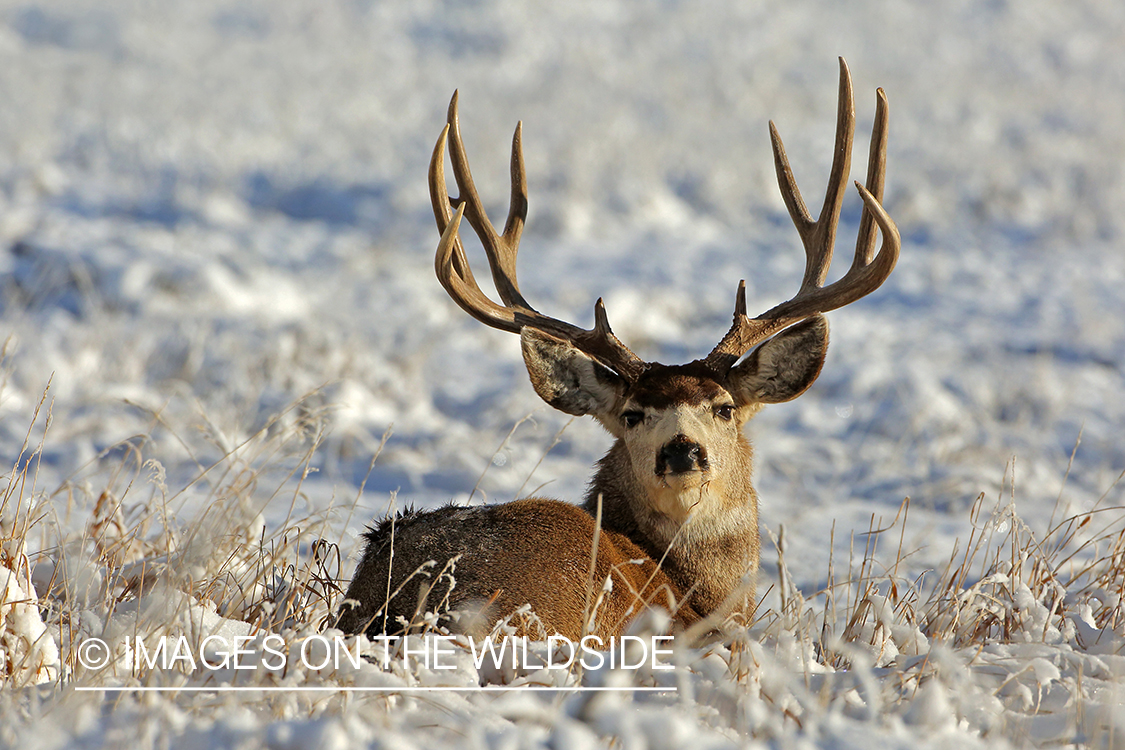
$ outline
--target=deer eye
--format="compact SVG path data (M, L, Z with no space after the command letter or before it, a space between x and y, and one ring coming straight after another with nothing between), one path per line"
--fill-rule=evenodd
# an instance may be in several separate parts
M714 414L718 417L726 421L730 421L733 418L734 406L730 404L726 404L715 407Z
M640 411L629 411L622 414L622 420L627 428L631 428L636 426L644 420L644 413Z

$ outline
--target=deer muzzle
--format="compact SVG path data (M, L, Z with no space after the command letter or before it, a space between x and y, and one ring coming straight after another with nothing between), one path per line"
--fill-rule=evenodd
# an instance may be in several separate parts
M706 470L708 466L706 449L698 443L681 434L674 437L662 447L657 456L655 470L656 475L681 474Z

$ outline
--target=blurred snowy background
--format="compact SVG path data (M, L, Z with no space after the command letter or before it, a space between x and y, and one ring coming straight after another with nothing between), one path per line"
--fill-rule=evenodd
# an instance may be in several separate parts
M818 207L831 158L839 54L852 66L857 98L856 178L861 176L877 86L885 87L892 107L886 204L905 238L899 267L878 293L830 316L833 338L824 375L800 401L767 409L752 425L764 526L787 525L796 581L809 589L823 581L833 521L839 550L876 515L890 519L906 495L913 501L905 543L917 572L945 562L979 492L999 498L1009 462L1016 457L1014 496L1023 517L1042 529L1060 494L1070 511L1090 509L1125 467L1125 252L1125 5L1117 0L923 3L589 2L298 0L157 2L59 0L0 4L0 457L14 462L48 379L53 416L37 486L48 491L98 465L121 461L124 439L147 434L142 453L164 465L173 491L300 397L319 389L302 409L328 409L328 430L301 502L350 506L386 429L394 429L353 515L339 513L343 549L391 497L425 505L466 498L480 476L483 496L496 501L534 490L575 501L609 440L593 423L574 422L536 468L567 420L541 405L526 380L515 337L477 325L445 296L433 275L434 230L424 172L452 90L460 88L462 127L478 184L498 223L506 210L508 149L513 125L522 118L530 185L530 217L521 252L520 285L540 310L588 327L599 295L621 337L645 358L679 362L705 354L728 327L737 279L748 279L750 306L758 311L792 295L804 260L774 180L766 121L777 122L807 201ZM843 213L837 263L847 263L860 204L852 191ZM267 523L286 515L288 501L266 507Z

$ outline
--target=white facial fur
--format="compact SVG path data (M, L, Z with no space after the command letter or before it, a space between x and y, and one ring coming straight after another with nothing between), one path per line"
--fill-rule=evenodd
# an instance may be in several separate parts
M729 395L724 392L716 398L696 403L677 403L661 409L627 403L622 414L644 413L643 419L632 427L626 426L621 435L638 481L642 484L655 510L677 523L683 523L689 516L704 513L715 505L714 499L725 497L732 482L731 472L744 472L742 427L748 415L745 409L738 409ZM699 467L683 473L672 472L659 466L659 457L665 446L677 438L700 446Z

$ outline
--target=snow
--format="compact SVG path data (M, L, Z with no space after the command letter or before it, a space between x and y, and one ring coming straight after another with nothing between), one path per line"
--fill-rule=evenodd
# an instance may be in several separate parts
M880 86L891 107L886 205L905 237L899 267L879 292L831 315L832 341L822 378L797 402L769 407L751 424L763 526L784 530L792 601L856 571L869 527L888 525L910 497L901 537L881 538L878 554L900 583L935 577L986 527L1001 537L1019 523L1040 539L1062 518L1102 508L1078 541L1120 529L1125 448L1125 252L1124 5L1115 0L909 3L572 2L568 3L195 0L189 3L31 0L0 6L0 457L22 489L6 496L0 518L36 521L0 563L0 638L40 649L0 691L0 743L25 748L176 742L212 746L605 746L638 747L791 745L919 747L1121 742L1122 633L1095 618L1121 596L1111 585L1067 614L1050 610L1053 595L975 564L964 590L1010 594L1011 606L967 596L970 611L1019 612L1015 639L974 651L936 643L893 618L890 591L871 592L861 637L881 645L864 668L820 674L810 646L778 623L741 652L697 653L674 698L667 695L107 696L16 686L76 676L59 659L76 635L116 637L147 612L178 632L242 628L245 603L265 595L303 607L289 578L258 576L246 548L300 518L308 536L286 540L308 558L313 536L340 544L344 579L357 561L357 534L392 505L509 499L532 491L575 501L610 439L594 424L550 411L529 387L515 338L477 324L451 303L432 274L436 237L425 182L426 166L454 88L476 181L496 222L506 208L509 135L522 119L531 211L521 250L520 289L544 312L587 326L600 296L619 335L644 358L681 362L705 354L727 328L738 280L746 278L750 307L764 310L796 291L804 258L774 180L766 121L776 122L808 202L816 206L831 157L838 54L850 63L857 95L856 178ZM64 580L75 618L65 637L22 601ZM148 592L112 613L98 607L122 579L143 586L155 558L179 588ZM838 265L846 264L861 205L853 192L843 208ZM381 684L378 669L357 676L299 675L293 684ZM196 588L218 555L238 579ZM764 543L763 589L777 583L778 552ZM391 685L426 684L421 673L388 676ZM464 663L450 680L467 685L480 678ZM743 683L725 674L740 659L750 665Z
M27 566L25 555L21 566L17 564L17 569L0 566L0 601L4 605L0 612L0 673L17 686L47 682L58 678L60 669L59 651L53 636L47 629L36 607L38 595L26 572L21 578L18 568Z

